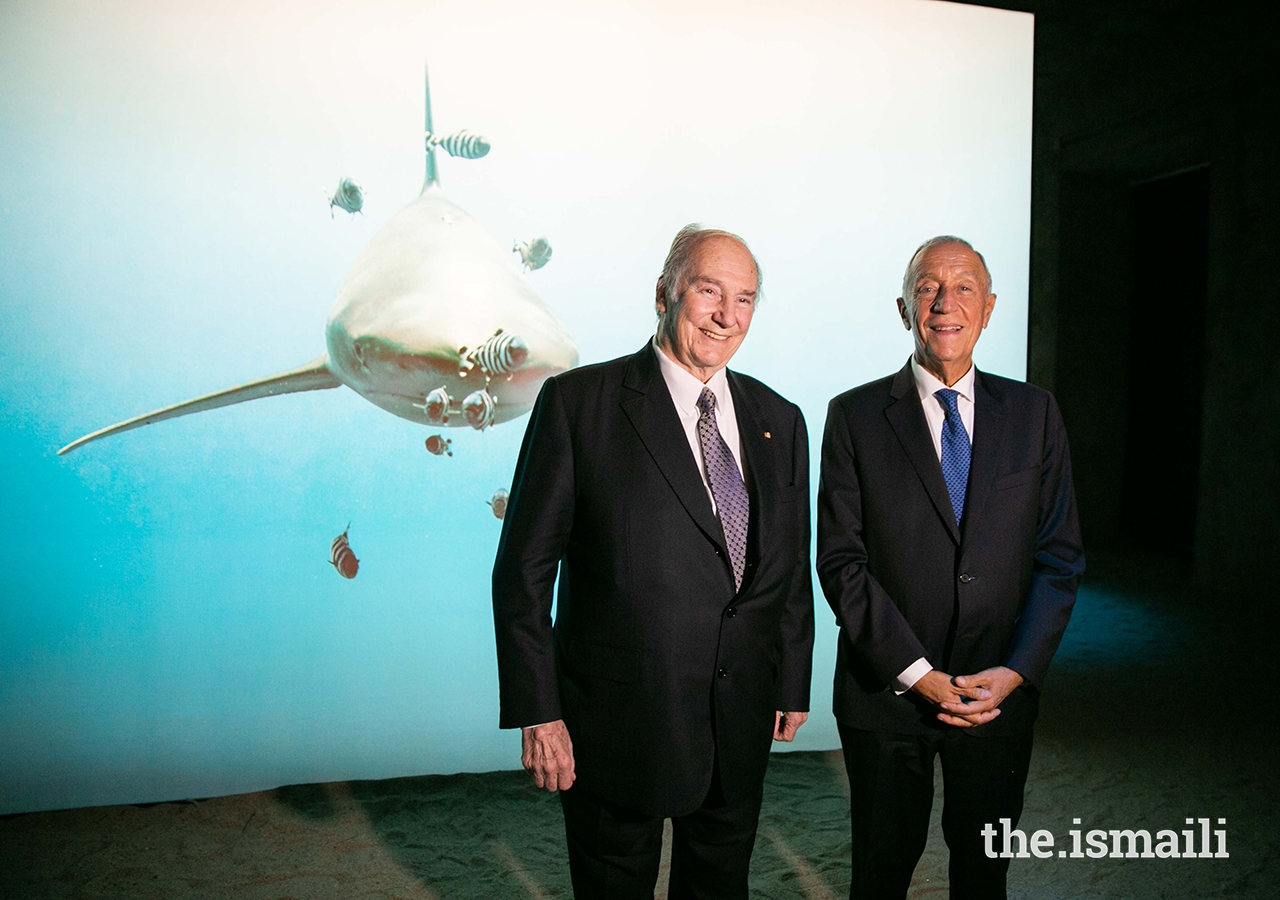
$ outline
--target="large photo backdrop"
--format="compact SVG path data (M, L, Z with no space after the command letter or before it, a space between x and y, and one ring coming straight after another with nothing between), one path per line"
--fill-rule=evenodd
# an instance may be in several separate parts
M489 581L502 505L528 416L502 421L504 372L494 378L500 421L485 429L428 425L389 411L348 386L256 399L111 435L58 456L58 450L86 434L140 414L307 365L326 352L326 321L354 265L396 213L416 200L424 183L424 67L428 67L438 189L496 249L477 266L559 322L583 365L635 351L654 331L653 285L674 231L692 220L741 233L762 262L764 299L732 367L760 378L805 410L815 456L830 396L901 367L912 346L893 305L910 252L935 233L962 234L987 255L1000 301L976 357L985 370L1025 377L1033 23L1029 15L921 0L750 2L429 2L164 4L12 0L0 10L0 446L0 547L0 812L229 794L283 784L518 767L519 735L499 731ZM458 290L424 311L390 307L390 327L475 349L499 327L533 334L526 303ZM793 746L804 750L839 746L829 703L837 629L819 597L812 719ZM330 563L343 531L360 566L352 579Z

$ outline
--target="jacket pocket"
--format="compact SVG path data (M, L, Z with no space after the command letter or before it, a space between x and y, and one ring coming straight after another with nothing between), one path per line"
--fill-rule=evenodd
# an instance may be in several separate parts
M998 477L994 482L994 490L999 491L1009 489L1038 480L1040 472L1038 466Z
M793 484L784 486L778 493L778 500L782 503L793 503L799 500L805 495L806 491L805 487Z

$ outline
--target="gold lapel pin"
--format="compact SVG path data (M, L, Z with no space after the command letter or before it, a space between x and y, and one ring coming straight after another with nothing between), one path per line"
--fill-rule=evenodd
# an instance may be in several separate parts
M765 430L764 435L764 436L767 440L771 438L771 433Z

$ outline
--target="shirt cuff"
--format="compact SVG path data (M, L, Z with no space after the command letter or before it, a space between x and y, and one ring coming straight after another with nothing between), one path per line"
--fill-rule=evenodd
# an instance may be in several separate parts
M901 672L896 678L893 685L896 694L900 695L911 689L918 680L933 669L925 657L921 657Z

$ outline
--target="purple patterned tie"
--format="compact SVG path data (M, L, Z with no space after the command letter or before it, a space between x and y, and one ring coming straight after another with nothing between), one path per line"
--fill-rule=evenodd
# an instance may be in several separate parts
M699 411L698 432L708 478L729 552L736 588L740 590L744 572L750 505L749 497L734 456L721 435L716 418L716 398L710 388L704 387L697 402Z

